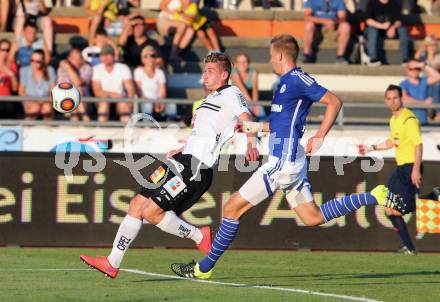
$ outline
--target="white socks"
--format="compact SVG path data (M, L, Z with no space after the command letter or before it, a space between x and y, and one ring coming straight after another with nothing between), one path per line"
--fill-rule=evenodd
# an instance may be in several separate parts
M110 265L115 268L119 268L125 253L137 235L142 226L142 219L138 219L128 215L126 215L120 225L114 241L112 250L108 258ZM189 224L181 219L172 211L167 211L161 221L156 226L163 231L175 235L182 238L190 238L198 245L204 237L198 228Z
M201 242L203 238L202 234L198 228L194 226L189 224L178 217L175 213L171 211L166 211L165 215L161 221L156 226L163 231L177 236L183 238L189 238L193 240L197 245Z
M125 253L128 249L130 245L136 237L139 231L142 226L142 220L126 215L120 225L114 241L112 250L108 258L110 264L115 268L119 268Z

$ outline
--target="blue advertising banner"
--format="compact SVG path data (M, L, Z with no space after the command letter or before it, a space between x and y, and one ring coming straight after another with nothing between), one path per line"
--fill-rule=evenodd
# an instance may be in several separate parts
M19 127L0 127L0 151L21 151L22 149L22 129Z

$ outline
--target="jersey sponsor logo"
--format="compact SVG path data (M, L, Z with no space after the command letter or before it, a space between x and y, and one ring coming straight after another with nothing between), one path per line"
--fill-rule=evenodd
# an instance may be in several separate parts
M282 112L283 106L280 104L272 104L271 107L271 111L274 112Z
M240 104L242 107L246 107L247 105L246 101L242 94L239 94L239 98Z
M215 150L216 150L219 144L221 136L221 133L218 133L216 136L215 143L210 153L213 154L214 154Z
M161 166L153 172L150 177L150 180L155 184L157 184L164 176L166 172L166 170Z
M282 94L283 93L286 91L286 84L283 84L282 87L281 87L279 92Z
M186 184L184 183L182 179L177 176L175 176L163 185L164 189L172 196L170 197L175 197L186 188Z
M128 245L131 241L132 240L122 235L119 240L117 247L119 250L124 251L125 251Z

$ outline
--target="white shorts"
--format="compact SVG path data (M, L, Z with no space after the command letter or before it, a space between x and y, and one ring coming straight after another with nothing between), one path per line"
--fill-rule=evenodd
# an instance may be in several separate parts
M268 161L255 172L239 190L240 195L254 206L258 204L273 194L278 189L282 189L286 196L287 201L292 209L301 204L313 201L313 197L311 191L311 186L307 178L307 161L305 156L296 159L294 162L286 161L276 157L270 156Z

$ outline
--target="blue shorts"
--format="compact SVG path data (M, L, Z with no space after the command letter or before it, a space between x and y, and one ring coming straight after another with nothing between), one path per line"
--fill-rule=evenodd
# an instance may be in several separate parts
M390 178L388 182L388 187L390 191L401 196L404 200L406 205L405 209L407 213L415 211L416 205L416 195L418 191L417 187L412 183L411 176L413 164L406 164L398 166Z

